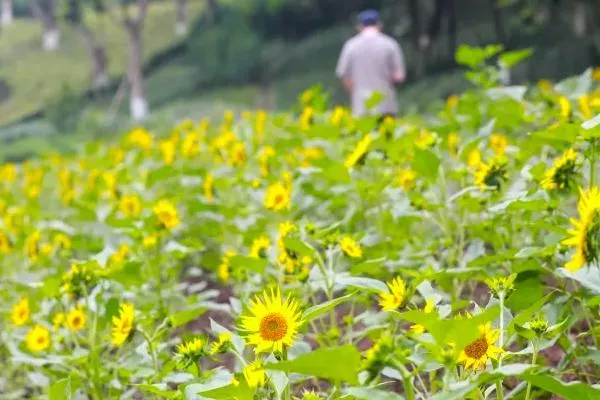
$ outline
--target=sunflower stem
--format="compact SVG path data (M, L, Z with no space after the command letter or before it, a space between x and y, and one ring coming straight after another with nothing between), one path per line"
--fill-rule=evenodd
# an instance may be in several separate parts
M400 362L396 360L393 360L393 365L401 372L404 387L405 395L407 400L416 400L413 384L411 378L411 374L405 366Z
M534 339L531 343L533 348L533 351L531 365L533 366L536 364L538 348L537 344L535 340ZM530 400L531 392L532 385L531 382L528 382L526 391L525 400Z
M286 400L291 400L291 397L290 384L288 379L288 383L285 388L283 392L283 399ZM286 361L288 358L288 350L286 346L284 345L282 349L282 361Z
M504 304L505 294L504 290L499 292L500 314L500 323L499 330L500 328L499 345L500 349L503 349L504 345ZM503 389L503 379L499 378L496 383L496 398L499 400L503 400L504 396ZM502 352L498 357L498 367L502 367Z

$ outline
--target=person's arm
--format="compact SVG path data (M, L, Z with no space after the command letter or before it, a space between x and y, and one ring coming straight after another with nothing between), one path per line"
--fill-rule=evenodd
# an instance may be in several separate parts
M343 47L337 64L336 71L336 76L341 79L345 89L347 92L351 92L352 88L350 54L350 46L348 42L346 42Z
M391 64L391 72L392 80L394 84L400 84L404 82L406 78L406 71L403 53L401 48L398 43L394 42L392 51Z

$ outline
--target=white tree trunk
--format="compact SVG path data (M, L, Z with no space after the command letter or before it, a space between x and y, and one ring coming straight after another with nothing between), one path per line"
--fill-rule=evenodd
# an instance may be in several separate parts
M46 51L53 51L59 48L60 40L60 32L57 28L53 28L44 31L42 40L43 42L43 49Z
M0 21L0 26L5 27L11 24L13 20L13 5L12 0L2 0L1 16Z

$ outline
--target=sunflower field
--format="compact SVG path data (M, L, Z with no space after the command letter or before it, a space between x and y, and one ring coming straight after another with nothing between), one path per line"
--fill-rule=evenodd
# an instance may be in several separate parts
M55 155L0 167L0 245L1 271L0 394L1 399L331 399L406 400L517 399L600 399L600 268L600 184L596 173L600 149L600 71L591 70L560 82L542 81L532 86L499 86L502 75L530 53L525 51L503 53L495 46L479 49L464 47L457 54L474 88L422 114L407 114L395 119L355 118L343 107L329 108L327 95L316 86L301 94L296 109L286 113L227 112L221 120L185 120L168 130L138 127L111 142L89 143L76 155Z

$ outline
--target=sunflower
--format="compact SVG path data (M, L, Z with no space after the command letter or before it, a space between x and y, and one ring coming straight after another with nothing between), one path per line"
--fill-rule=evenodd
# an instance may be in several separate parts
M421 130L420 132L416 139L415 137L414 143L417 147L423 150L427 149L431 147L435 144L437 137L435 133L431 133L431 132L425 129Z
M458 150L458 146L460 142L460 136L456 133L453 132L449 134L447 140L449 153L453 155L456 155Z
M243 372L244 377L247 383L250 388L255 388L260 387L264 385L266 381L266 374L264 369L260 360L257 360L244 367Z
M172 229L178 226L180 223L177 210L174 204L168 200L163 199L156 204L153 209L154 213L162 226L166 229Z
M52 322L54 329L55 331L63 325L66 318L65 314L62 312L58 312L60 313L55 314L53 318L52 317Z
M140 148L147 151L152 147L153 143L153 138L151 134L145 129L141 127L139 127L132 130L128 135L127 140L129 144Z
M212 175L211 174L207 174L204 180L203 186L204 196L206 201L210 202L213 200L214 196L214 179Z
M217 277L223 282L227 282L230 277L230 259L238 254L233 250L228 250L223 254L220 265L218 267L217 273Z
M540 182L543 188L548 191L559 189L560 190L567 189L572 182L573 178L577 171L578 166L577 159L577 154L574 149L569 149L562 155L556 159L552 167L546 171L543 180Z
M355 258L359 258L363 256L363 252L359 244L349 236L343 236L340 241L340 247L343 252L350 257Z
M232 340L232 334L228 332L224 332L219 334L216 341L211 344L210 350L210 354L213 355L220 354L226 352L229 348L231 344Z
M578 98L579 107L581 111L582 115L586 120L591 119L593 115L590 102L590 96L586 94L585 94Z
M564 267L570 271L577 271L587 263L597 263L600 255L600 221L598 218L600 207L600 188L594 187L584 191L580 189L581 196L578 203L579 220L571 218L571 223L575 226L568 232L570 236L561 243L568 246L575 247L576 250L571 259Z
M398 184L402 187L404 191L409 191L415 188L416 173L413 169L409 168L403 168L398 174L397 181L398 179Z
M126 195L122 196L119 202L119 208L122 213L127 217L137 217L141 210L141 205L139 197L136 195Z
M134 308L133 304L127 303L121 303L120 306L119 316L113 316L112 321L113 328L112 329L112 343L116 346L121 346L126 340L129 336L133 328L134 318Z
M14 325L19 326L24 325L28 321L30 313L29 301L27 297L23 298L17 303L13 306L11 314L11 319Z
M267 188L265 196L264 204L265 208L275 211L280 211L289 208L290 204L291 194L291 190L285 186L282 182L276 182Z
M478 168L482 162L482 158L481 153L479 149L475 149L468 153L468 155L467 162L468 166L474 168Z
M241 321L241 330L246 331L248 343L255 346L256 353L265 352L283 352L284 346L289 347L293 344L298 329L303 323L298 309L299 307L297 302L289 297L283 301L279 287L276 291L271 290L270 294L264 291L261 299L258 295L250 301L248 311L249 315L242 316Z
M28 349L33 352L38 352L42 351L46 349L50 346L50 334L48 329L38 324L31 328L27 334L25 339Z
M564 96L560 96L558 100L560 109L560 114L563 119L568 119L571 113L571 106L570 102L568 98Z
M177 346L177 352L181 357L188 358L196 357L200 355L204 352L204 348L206 344L206 339L198 337L189 341L182 343Z
M379 303L383 311L394 311L398 309L403 303L405 299L406 295L406 286L404 282L401 277L396 277L391 281L386 284L389 288L389 292L383 291L379 293Z
M459 356L458 361L459 363L463 363L465 368L475 370L485 367L488 359L496 360L500 354L504 352L502 349L494 345L498 338L500 333L499 329L491 329L491 323L490 322L479 326L480 337L465 347Z
M86 315L81 307L76 307L69 312L66 317L66 324L70 331L78 331L84 328L86 323Z
M173 163L177 149L176 146L176 142L172 139L168 139L164 140L160 140L159 147L162 154L163 160L164 165L170 165Z
M494 152L497 156L501 156L504 155L506 148L508 145L508 138L503 134L492 134L489 141L490 145L490 146Z
M264 236L260 236L253 241L250 252L250 257L255 258L259 258L264 256L265 251L269 248L271 243L268 237Z
M9 253L12 247L10 241L8 237L5 233L0 231L0 253L5 254Z
M506 164L493 160L489 163L480 163L478 168L475 173L475 184L483 190L488 187L492 187L496 190L499 190L502 184L507 178Z
M368 150L373 140L371 135L367 133L364 138L360 140L355 149L349 154L345 160L344 165L347 168L352 168L364 157Z

